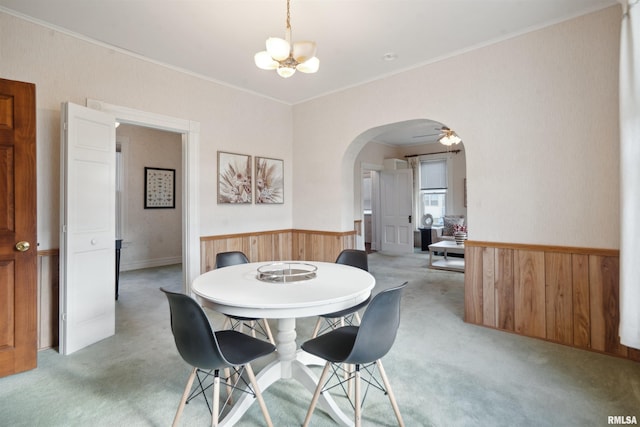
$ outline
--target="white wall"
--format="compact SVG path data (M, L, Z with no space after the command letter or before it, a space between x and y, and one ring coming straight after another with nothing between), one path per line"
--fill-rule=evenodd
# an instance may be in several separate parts
M354 209L354 162L361 148L372 139L376 127L405 120L428 118L449 124L464 138L467 159L469 239L490 241L606 248L619 248L619 158L617 97L620 7L614 7L344 91L291 107L256 95L210 82L93 44L0 12L0 77L36 83L38 171L38 235L41 250L58 247L59 206L59 108L64 100L84 105L86 97L141 110L200 122L200 235L222 234L290 228L336 231L351 230L357 213ZM285 160L285 205L222 206L216 204L216 150L279 158Z
M135 109L200 122L200 235L208 235L290 228L292 223L292 122L291 107L250 93L228 87L127 55L0 12L0 74L2 78L36 83L38 191L38 238L41 250L59 247L59 201L60 103L66 100L83 106L89 98ZM246 205L240 206L216 205L216 163L218 150L283 159L285 168L285 203L281 205Z
M353 225L354 161L362 146L372 138L368 130L386 124L420 118L426 118L446 123L460 134L465 144L467 167L469 239L484 241L608 248L619 248L619 157L617 96L620 8L616 6L604 10L380 80L294 106L294 165L294 228L348 230ZM341 173L327 174L327 168L337 166L344 156ZM336 191L318 191L319 181L326 188Z

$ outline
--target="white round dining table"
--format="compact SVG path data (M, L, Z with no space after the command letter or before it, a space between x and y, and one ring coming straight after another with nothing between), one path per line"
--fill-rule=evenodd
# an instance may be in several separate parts
M276 360L266 366L257 375L258 386L263 391L281 378L291 378L298 381L313 394L318 378L307 366L323 364L321 360L297 348L295 323L297 318L327 314L354 306L368 299L375 284L375 278L366 271L341 264L311 261L279 261L278 264L304 265L316 267L314 278L289 282L260 281L258 269L272 263L263 262L240 264L209 271L196 278L192 283L191 290L203 306L225 314L255 318L278 319L278 330L276 336ZM343 425L353 425L353 421L340 410L328 393L323 393L319 402L323 409L337 422ZM246 394L235 403L233 409L220 421L220 426L236 424L254 400Z

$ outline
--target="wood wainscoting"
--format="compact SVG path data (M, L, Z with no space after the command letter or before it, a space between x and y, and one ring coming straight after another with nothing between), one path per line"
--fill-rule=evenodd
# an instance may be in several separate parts
M640 361L640 351L621 345L618 336L619 314L619 250L614 250L466 241L465 246L465 303L464 314L466 322L537 338L575 347Z
M38 270L37 281L37 286L38 290L37 294L38 332L38 350L56 347L58 346L59 332L59 253L58 249L37 251L37 266Z
M355 241L356 231L338 232L289 229L281 230L201 237L201 273L214 269L216 253L230 251L241 251L245 253L251 262L290 260L301 260L334 262L337 257L342 250L355 248Z

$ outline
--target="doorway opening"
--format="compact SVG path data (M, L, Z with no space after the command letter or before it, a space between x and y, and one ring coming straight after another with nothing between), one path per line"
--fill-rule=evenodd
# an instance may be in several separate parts
M376 189L374 184L379 177L389 171L405 168L413 169L413 177L411 185L411 202L412 252L428 254L429 238L434 234L438 240L441 235L425 228L443 228L443 215L463 216L466 224L467 217L466 202L466 159L463 143L449 148L437 142L445 124L430 119L420 119L394 123L372 128L364 132L353 141L347 152L353 158L354 182L355 219L363 222L364 230L360 248L381 250L381 236L385 224L381 217L382 213L380 195L385 185L378 180ZM424 189L421 180L424 170L423 165L439 158L447 166L446 183L437 191L446 192L446 207L443 201L441 208L443 214L438 216L438 224L429 221L435 215L429 210L434 202L425 207Z
M119 123L132 125L180 134L181 140L182 166L181 179L181 200L175 203L182 203L181 235L182 239L183 293L191 294L190 284L200 273L199 218L199 163L198 159L200 126L199 122L176 118L115 105L96 100L87 99L87 107L112 114Z
M116 128L116 239L121 241L121 254L120 271L124 271L178 264L182 262L182 146L182 136L178 133L127 124L122 124ZM148 193L160 201L150 205L142 197ZM159 179L149 181L149 172L152 177L158 175Z

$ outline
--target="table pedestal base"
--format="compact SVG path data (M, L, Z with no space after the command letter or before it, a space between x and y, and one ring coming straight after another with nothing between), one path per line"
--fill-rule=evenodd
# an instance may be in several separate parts
M256 375L256 380L262 394L273 384L279 380L291 378L299 382L310 392L309 403L318 384L318 378L308 366L319 365L325 366L325 361L301 350L296 350L295 340L296 336L295 327L295 319L278 319L278 332L276 339L278 352L277 359L266 366ZM242 393L241 397L234 403L233 407L225 417L220 421L219 426L232 426L239 422L241 417L249 408L256 399L250 394ZM354 422L351 418L347 417L328 393L321 393L318 405L340 425L347 426L353 426ZM301 412L301 421L306 416L307 406Z

